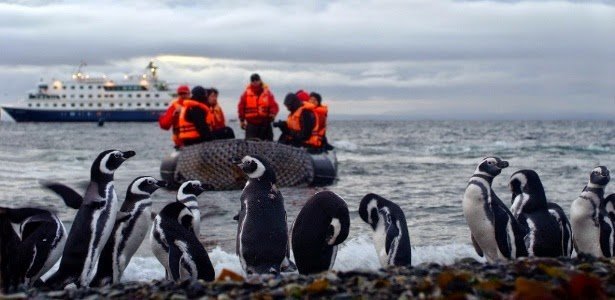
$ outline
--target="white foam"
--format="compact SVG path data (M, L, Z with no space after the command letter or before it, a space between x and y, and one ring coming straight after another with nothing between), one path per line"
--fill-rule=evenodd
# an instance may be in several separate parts
M357 150L358 149L358 145L352 142L345 140L341 140L333 142L333 147L334 145L337 149L344 150L352 152Z
M339 247L333 270L340 271L348 271L357 269L366 270L379 270L381 266L373 243L370 236L362 235L361 236L348 240ZM412 248L412 265L416 266L423 263L435 263L447 265L452 264L460 259L469 257L484 262L484 258L479 257L471 245L463 244L451 244L436 246L420 246ZM122 277L122 281L146 281L163 279L165 275L164 268L154 256L135 256L131 260ZM223 269L228 269L241 275L245 276L237 255L224 251L218 246L208 253L217 277ZM59 264L57 264L43 277L46 278L56 270Z

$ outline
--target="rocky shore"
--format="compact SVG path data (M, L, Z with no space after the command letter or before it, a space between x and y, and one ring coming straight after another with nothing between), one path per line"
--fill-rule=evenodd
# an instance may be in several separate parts
M41 289L33 289L16 294L0 296L0 298L75 299L94 299L101 298L124 299L180 299L204 297L214 299L231 299L242 298L265 299L310 298L351 299L360 298L369 299L443 298L448 299L482 298L501 299L513 297L519 299L606 299L615 297L615 260L594 258L589 256L581 256L576 258L566 258L552 259L542 258L520 259L513 262L498 264L487 264L478 262L473 259L463 259L452 265L424 264L409 268L399 267L376 271L368 271L330 272L309 276L294 274L285 274L279 277L267 276L256 276L244 278L234 273L224 270L215 282L174 283L169 281L129 282L101 288L68 289L59 291L52 291Z

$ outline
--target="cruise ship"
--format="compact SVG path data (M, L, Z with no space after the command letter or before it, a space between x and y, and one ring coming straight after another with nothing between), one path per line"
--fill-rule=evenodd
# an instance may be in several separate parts
M80 64L70 80L64 81L53 79L47 82L40 82L35 90L27 94L27 98L17 103L2 106L3 110L17 122L144 122L156 121L165 110L174 95L174 91L169 90L167 82L158 79L157 75L158 67L151 61L143 74L127 76L120 82L116 82L104 76L98 77L91 77L83 72L84 63Z

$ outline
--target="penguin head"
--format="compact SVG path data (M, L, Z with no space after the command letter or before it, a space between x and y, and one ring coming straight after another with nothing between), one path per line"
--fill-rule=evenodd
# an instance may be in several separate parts
M162 187L166 187L166 181L158 180L152 177L148 176L140 176L133 180L133 182L129 185L128 190L131 193L135 195L141 195L149 197L153 193L158 189Z
M93 180L100 179L109 179L110 176L112 180L112 177L116 169L125 161L136 154L134 151L107 150L100 153L93 163L91 169L91 177Z
M201 193L205 191L206 189L201 183L200 181L196 180L191 180L183 183L179 188L177 194L177 200L184 199L191 196L198 197Z
M485 157L481 162L476 169L475 174L480 174L485 175L490 177L494 177L500 174L501 170L509 166L508 162L503 160L498 157Z
M327 230L326 240L328 245L337 245L343 242L348 237L350 224L350 220L348 207L345 201L337 194L331 191L320 191L312 196L312 198L307 202L317 202L318 204L324 212L331 220Z
M511 211L516 215L522 212L528 213L537 209L542 208L547 209L547 202L543 186L537 173L532 170L521 170L512 174L509 183L509 187L512 194L511 200L512 204Z
M401 208L395 203L376 194L370 193L363 197L360 203L359 210L359 214L362 220L370 225L374 231L377 227L379 221L383 221L386 229L391 225L399 221L405 224L405 217Z
M175 220L181 225L192 232L192 224L193 216L189 209L181 202L176 201L166 205L160 212L158 216L162 218L167 218L171 220Z
M597 187L603 187L605 186L609 183L610 179L610 173L607 167L603 166L599 166L595 168L591 171L590 178L590 185L594 185Z
M276 183L276 177L273 169L270 164L265 158L258 155L246 155L240 160L235 160L236 165L251 179L269 179L272 183Z

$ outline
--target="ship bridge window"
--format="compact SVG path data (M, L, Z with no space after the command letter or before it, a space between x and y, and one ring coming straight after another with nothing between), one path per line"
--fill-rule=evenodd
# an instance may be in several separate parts
M107 91L143 91L147 90L147 88L143 86L139 85L115 85L113 86L106 86L103 88Z

